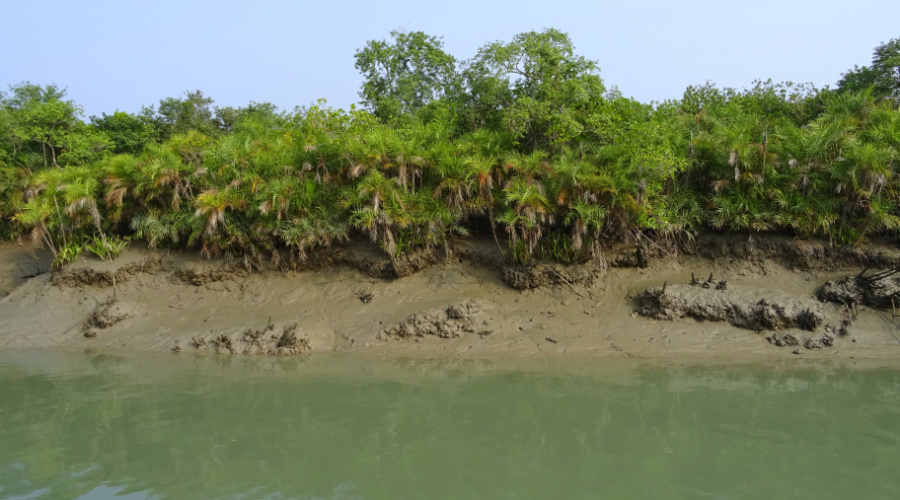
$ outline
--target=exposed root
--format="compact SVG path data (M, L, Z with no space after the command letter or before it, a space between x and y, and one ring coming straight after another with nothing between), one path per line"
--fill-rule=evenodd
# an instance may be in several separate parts
M84 322L82 326L84 336L90 338L96 337L99 331L106 329L126 319L133 317L135 313L134 308L129 304L111 299L99 305L88 317Z
M356 297L363 303L366 304L371 301L374 297L374 294L370 292L356 291L358 292L355 292Z
M862 305L879 309L894 309L896 301L900 301L900 275L896 268L866 276L866 268L861 273L855 276L849 276L827 282L816 291L816 296L821 300L829 301L847 305L848 309L852 306Z

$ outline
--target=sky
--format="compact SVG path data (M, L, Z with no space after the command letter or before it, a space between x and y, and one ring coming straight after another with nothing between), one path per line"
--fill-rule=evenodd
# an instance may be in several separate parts
M869 65L874 47L900 35L900 0L815 1L765 0L747 2L691 0L671 1L632 0L618 1L526 0L495 2L489 0L415 1L362 1L100 0L62 1L4 0L0 5L4 19L0 33L0 89L25 81L43 85L56 84L67 89L67 96L82 107L86 117L121 110L133 113L166 97L180 97L189 90L200 90L219 106L245 106L251 101L272 103L285 111L325 98L330 106L346 108L357 101L362 78L354 67L354 53L372 39L388 39L392 30L420 31L443 38L445 51L462 60L472 58L480 47L492 41L510 41L517 33L554 28L569 34L578 54L598 62L605 84L643 102L681 98L685 87L710 81L724 87L745 88L756 79L835 85L841 74L856 65Z

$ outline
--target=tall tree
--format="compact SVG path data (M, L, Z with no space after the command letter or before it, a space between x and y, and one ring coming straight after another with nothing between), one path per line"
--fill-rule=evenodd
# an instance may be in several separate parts
M900 105L900 38L895 38L876 47L874 51L871 66L856 66L851 70L844 74L842 78L838 83L839 91L860 92L872 87L875 97L891 99L896 105Z
M153 116L161 133L161 138L166 139L173 135L186 133L191 130L195 130L203 134L213 136L219 132L212 107L213 99L206 96L199 90L185 93L184 99L170 97L160 100L159 107L157 111L151 107L144 110L145 115Z
M369 41L363 49L357 51L355 67L362 73L364 80L359 94L366 106L381 120L388 121L404 116L410 116L423 107L445 95L456 77L456 61L454 57L444 52L442 40L419 31L407 33L395 31L391 33L392 41L382 40Z
M159 137L159 131L152 120L142 115L134 115L121 111L117 111L110 115L103 113L101 117L91 116L91 122L99 130L107 134L112 142L113 148L116 153L135 154L141 153L147 144L156 142Z
M563 144L589 131L592 118L603 98L605 87L599 75L599 68L595 62L575 54L573 45L568 35L552 28L541 32L530 32L519 34L509 43L496 42L486 45L466 67L467 86L481 102L471 103L483 111L500 114L504 125L516 135L522 144L531 149Z
M0 94L0 107L4 124L0 129L11 156L21 163L47 166L71 163L82 163L95 160L109 145L109 137L95 127L87 125L81 120L82 110L70 100L64 100L65 90L54 85L42 86L25 82L10 88L10 95Z

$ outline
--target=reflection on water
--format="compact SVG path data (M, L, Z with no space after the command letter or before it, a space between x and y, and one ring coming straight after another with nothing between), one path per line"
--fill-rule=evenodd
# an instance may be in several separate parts
M585 361L554 366L524 361L503 367L488 361L366 360L317 356L303 360L82 355L41 352L0 354L0 498L94 499L105 498L351 499L570 498L900 498L900 371L789 364L745 365Z

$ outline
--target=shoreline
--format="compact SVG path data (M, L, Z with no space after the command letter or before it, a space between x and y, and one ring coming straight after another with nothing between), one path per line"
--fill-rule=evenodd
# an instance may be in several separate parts
M294 355L328 352L391 357L489 359L567 359L571 358L756 361L788 359L889 361L900 359L899 321L888 312L862 307L847 335L834 339L834 346L818 349L779 347L765 339L772 331L755 332L722 322L690 319L656 320L637 315L633 296L651 287L689 281L692 272L705 277L709 272L735 286L812 298L815 289L828 280L860 272L854 258L897 260L899 252L889 245L840 250L830 246L775 236L758 236L754 246L738 235L711 235L695 242L696 254L652 255L647 268L628 267L633 252L627 248L607 252L611 268L547 265L541 275L560 280L544 280L533 289L514 290L497 264L503 260L493 241L474 239L455 242L448 255L410 260L408 274L390 280L376 277L392 264L374 245L359 241L329 251L329 262L304 271L247 270L242 263L220 259L207 260L190 251L152 250L133 244L112 262L83 258L59 272L36 273L50 263L45 253L33 247L0 243L0 350L60 349L105 352L175 352L179 354L217 352ZM454 322L448 306L469 303L471 318L460 312L460 329L445 331L441 325ZM828 320L839 324L845 313L840 305L821 303ZM840 269L828 266L836 260L828 251L848 255Z

